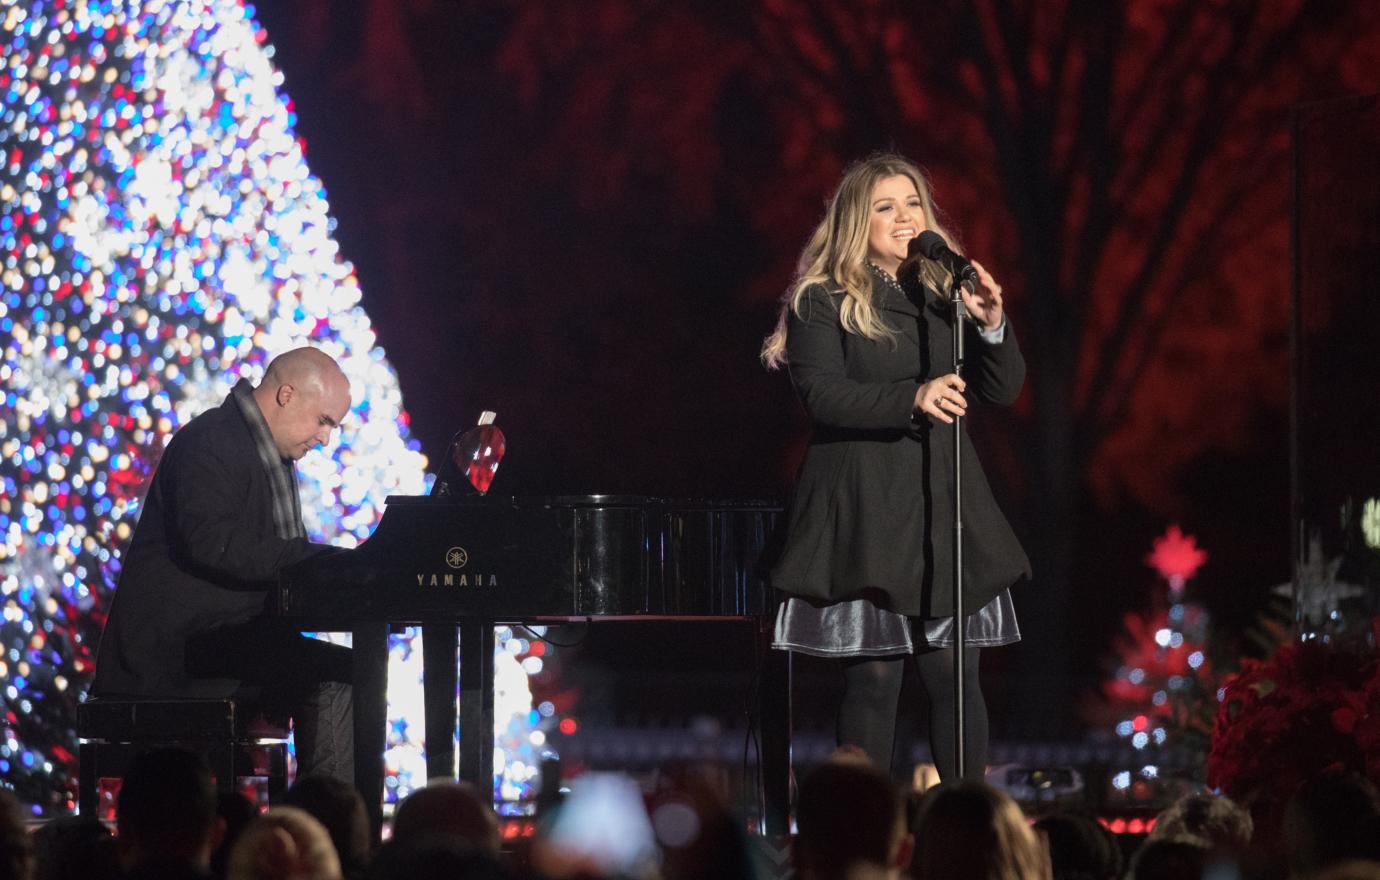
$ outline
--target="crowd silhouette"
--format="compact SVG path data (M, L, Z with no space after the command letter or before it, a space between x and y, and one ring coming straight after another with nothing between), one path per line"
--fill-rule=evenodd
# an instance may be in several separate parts
M937 785L924 792L905 791L857 750L842 750L803 777L795 802L796 829L785 865L766 859L722 796L722 779L701 767L669 765L648 785L620 775L604 778L601 795L571 796L539 823L536 835L504 843L497 818L483 793L465 783L438 779L400 802L382 846L373 845L364 804L355 788L325 776L299 778L279 803L262 813L241 794L218 792L208 764L191 751L163 748L137 757L121 782L114 831L93 817L62 817L33 828L12 792L0 789L0 880L492 880L693 880L754 880L793 875L801 880L1234 880L1380 880L1380 792L1360 775L1332 772L1311 779L1292 795L1280 828L1262 829L1244 807L1211 792L1186 796L1160 813L1145 839L1115 836L1093 817L1067 810L1031 818L1001 789L976 780Z

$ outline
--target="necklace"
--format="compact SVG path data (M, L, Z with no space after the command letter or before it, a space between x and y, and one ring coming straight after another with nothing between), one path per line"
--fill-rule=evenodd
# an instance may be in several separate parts
M905 290L893 275L875 264L870 259L867 263L870 269L879 276L895 291L905 297Z

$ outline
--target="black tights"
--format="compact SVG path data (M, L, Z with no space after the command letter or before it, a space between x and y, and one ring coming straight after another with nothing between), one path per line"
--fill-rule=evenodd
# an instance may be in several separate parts
M837 734L839 744L860 746L879 767L890 772L895 736L897 710L903 675L905 656L878 658L857 658L844 661L845 689L838 717ZM913 655L927 699L931 750L941 779L954 779L956 766L954 720L954 669L952 648L940 648ZM988 754L988 717L978 675L979 647L968 647L965 651L965 777L980 780L985 772Z

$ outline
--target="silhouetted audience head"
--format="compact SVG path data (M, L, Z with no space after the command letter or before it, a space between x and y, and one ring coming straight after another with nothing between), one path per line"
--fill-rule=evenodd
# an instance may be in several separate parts
M93 816L60 816L47 822L35 831L32 836L37 862L36 880L117 880L120 874L115 839L105 825Z
M794 843L794 859L798 875L809 880L844 877L856 870L888 871L902 867L909 861L911 841L906 829L904 805L901 795L888 776L872 764L855 759L840 758L821 765L805 777L800 789L797 807L798 833Z
M403 841L422 834L435 833L470 842L476 848L495 855L499 852L499 830L490 799L485 797L471 784L438 778L407 796L398 806L392 822L392 839Z
M12 877L18 880L30 880L34 874L35 862L33 842L26 827L23 807L13 793L7 789L0 788L0 877Z
M135 758L124 775L117 803L117 835L121 861L127 872L137 869L168 875L208 871L211 854L223 831L217 812L217 795L212 775L204 760L189 750L166 748L147 752Z
M995 880L1038 880L1049 876L1049 861L1043 845L1027 822L1018 805L1005 793L983 782L964 781L940 787L927 794L916 823L915 850L912 873L919 880L972 880L977 877Z
M720 880L751 880L756 877L751 850L742 825L727 807L718 793L723 787L723 780L714 778L715 772L705 766L681 762L672 762L662 767L647 812L662 855L661 880L698 880L709 876Z
M1095 820L1084 816L1059 814L1044 817L1034 823L1034 829L1044 835L1048 847L1053 880L1116 880L1121 877L1124 866L1121 850L1113 834Z
M223 835L211 858L211 873L218 878L224 878L227 872L230 852L242 833L259 813L257 806L241 793L233 791L223 791L218 793L218 814L223 824Z
M1209 849L1202 844L1181 840L1159 839L1146 841L1133 857L1130 875L1131 880L1202 880L1208 861Z
M333 844L325 827L304 810L286 806L273 808L250 823L232 848L228 864L227 880L341 880L341 867Z
M340 860L343 873L348 877L359 877L368 861L371 844L369 822L363 798L354 786L335 778L321 775L311 775L297 779L283 798L283 804L303 809L323 824L329 833Z
M1151 840L1165 839L1199 843L1209 848L1239 853L1249 849L1254 824L1249 812L1226 796L1205 794L1195 794L1183 797L1160 813L1149 836Z
M1309 880L1380 880L1380 862L1360 860L1348 860L1336 863L1329 867L1310 876Z
M506 876L501 868L496 854L477 847L471 841L444 833L418 832L400 840L395 838L380 848L368 869L367 880L498 880Z
M1286 807L1284 824L1285 844L1292 872L1299 875L1312 873L1338 862L1351 859L1380 860L1380 794L1372 783L1357 774L1328 773L1305 782L1293 796Z

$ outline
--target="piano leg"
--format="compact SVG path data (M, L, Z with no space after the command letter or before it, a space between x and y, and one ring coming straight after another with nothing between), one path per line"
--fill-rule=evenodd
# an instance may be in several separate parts
M477 786L481 795L492 798L494 766L494 674L493 661L495 645L493 620L466 619L460 622L460 778Z
M457 674L457 629L454 623L425 624L422 628L426 758L427 778L456 779L456 753L455 749Z
M773 618L765 617L758 620L757 645L759 669L761 673L757 707L760 729L762 782L763 786L763 833L769 836L789 835L790 805L791 734L791 653L771 649Z
M384 783L384 754L386 742L386 697L388 624L384 622L356 622L353 628L353 715L355 750L355 783L363 798L369 816L372 839L379 840L382 828L382 802Z

